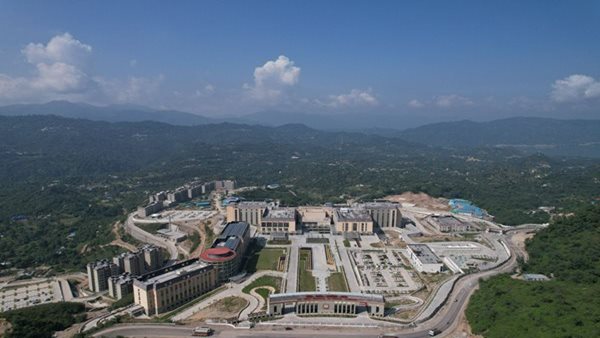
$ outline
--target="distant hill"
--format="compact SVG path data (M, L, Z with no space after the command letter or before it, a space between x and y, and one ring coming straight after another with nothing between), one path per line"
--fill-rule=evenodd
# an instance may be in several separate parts
M405 140L429 145L449 148L490 146L495 147L512 147L528 152L540 152L551 155L560 155L594 157L600 157L600 120L561 120L545 118L525 117L518 117L486 122L460 121L431 124L398 132L397 135ZM389 136L389 130L385 134Z
M118 122L133 122L150 121L161 122L175 125L190 126L211 123L216 121L206 117L189 113L171 110L155 110L147 107L122 105L97 106L81 103L74 103L66 101L53 101L43 104L19 104L0 107L0 115L9 116L48 115L55 115L69 118L86 119L95 121Z

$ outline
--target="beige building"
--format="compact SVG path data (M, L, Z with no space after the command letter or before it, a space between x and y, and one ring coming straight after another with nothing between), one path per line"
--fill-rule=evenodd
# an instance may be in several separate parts
M133 280L132 276L128 273L124 273L117 276L113 276L109 277L108 281L108 285L109 295L114 298L120 299L127 295L131 293L133 288Z
M261 224L263 215L265 212L268 206L266 202L247 201L243 201L235 204L229 204L226 209L227 213L227 222L245 222L251 225L259 227Z
M217 274L217 270L212 266L202 262L197 259L191 259L171 266L160 269L136 279L133 284L134 302L143 307L147 315L156 315L170 311L187 303L209 291L215 288L218 279Z
M323 207L305 206L307 207L299 207L298 212L303 232L304 231L308 232L313 231L321 233L331 233L332 218L333 208Z
M298 292L296 293L287 293L273 294L269 295L267 309L269 315L282 315L286 313L286 308L291 305L297 315L308 315L312 316L321 314L326 315L341 315L339 316L352 315L366 311L370 316L383 317L385 314L385 299L383 295L340 292Z
M295 208L281 207L274 208L267 208L262 218L260 226L258 229L259 232L265 234L270 234L274 232L282 232L294 234L298 232L297 225L297 214Z
M354 232L362 234L373 234L373 220L369 214L365 209L357 208L338 208L333 213L333 219L336 233L341 233Z
M103 291L108 290L108 279L112 276L119 275L119 270L118 266L109 261L105 260L99 261L87 264L88 285L90 290L95 292L99 292Z
M402 217L399 204L385 201L383 202L372 202L364 203L357 205L358 207L366 210L371 216L373 220L375 225L381 228L392 228L401 226Z

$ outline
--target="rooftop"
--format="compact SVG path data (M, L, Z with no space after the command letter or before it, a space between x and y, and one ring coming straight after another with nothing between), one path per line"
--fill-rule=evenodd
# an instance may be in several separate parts
M179 263L167 268L160 269L152 273L141 276L137 281L145 285L160 284L186 275L209 267L209 265L205 263L199 261L196 259L194 260L190 260Z
M390 202L384 201L379 201L375 202L367 202L359 204L358 206L363 208L372 209L396 209L400 207L401 206L397 203Z
M265 216L263 216L263 221L276 220L282 220L291 221L295 220L295 217L296 213L295 208L280 207L278 208L268 209L268 210Z
M236 252L226 247L218 247L216 248L210 248L206 250L200 254L200 260L207 262L220 262L232 260L236 257Z
M423 244L409 244L408 246L412 251L419 259L423 264L434 264L441 263L441 261L437 255L427 245Z
M367 211L363 209L351 208L340 208L335 211L338 221L366 222L372 221L371 217Z
M267 206L267 202L261 201L241 201L238 203L238 207L241 208L266 208Z
M229 222L218 237L219 238L223 239L232 236L234 236L242 239L246 233L247 232L249 231L249 225L245 222L231 222L230 224Z

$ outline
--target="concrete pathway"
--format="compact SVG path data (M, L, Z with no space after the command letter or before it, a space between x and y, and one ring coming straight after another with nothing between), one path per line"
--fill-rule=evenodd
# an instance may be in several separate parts
M239 319L243 320L247 319L249 314L255 311L259 304L259 300L257 298L242 292L243 288L250 284L260 277L265 276L283 277L284 273L275 271L261 271L254 274L249 278L240 284L228 283L226 289L205 299L202 301L188 308L171 318L172 321L181 321L192 316L192 315L224 298L234 296L244 298L250 303L240 314Z

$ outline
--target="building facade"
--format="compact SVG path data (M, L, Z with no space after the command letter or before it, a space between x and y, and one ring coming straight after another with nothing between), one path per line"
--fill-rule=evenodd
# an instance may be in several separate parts
M267 312L270 315L283 315L290 304L297 315L353 315L365 311L371 316L382 317L385 315L385 299L383 295L340 292L299 292L295 293L271 294L268 299Z
M157 315L170 311L198 297L215 288L218 281L217 270L212 266L199 261L198 259L192 259L167 267L163 268L142 276L134 280L133 284L134 302L144 308L146 314L150 316Z
M410 258L413 264L417 271L421 272L432 273L438 273L443 271L444 265L441 259L432 251L430 247L425 244L408 244L407 247Z
M373 220L366 210L358 208L337 208L333 213L333 220L335 227L335 231L338 233L344 233L353 232L363 234L373 234Z
M294 234L299 232L297 228L297 214L295 208L279 207L274 208L267 208L262 218L258 231L264 234L270 234L274 232L284 232Z
M227 211L227 222L245 222L253 226L259 227L261 224L263 215L267 209L267 202L245 201L240 201L242 202L229 204L226 209Z
M370 202L366 203L362 203L357 206L366 210L371 216L373 220L375 226L382 228L392 228L401 226L402 217L399 204L390 202Z
M108 290L108 281L109 277L114 276L119 274L119 270L118 266L111 262L107 260L103 260L87 264L88 286L91 291L96 292L100 292Z
M108 282L108 287L109 295L117 300L122 298L127 295L132 293L133 289L133 282L134 278L128 273L122 273L124 274L109 277Z

